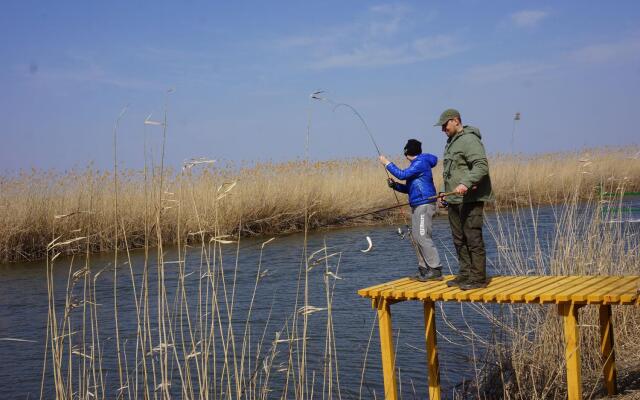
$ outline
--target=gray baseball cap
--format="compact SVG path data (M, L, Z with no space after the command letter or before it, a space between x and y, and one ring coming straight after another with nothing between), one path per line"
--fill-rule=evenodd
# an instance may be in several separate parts
M455 118L460 118L460 112L455 109L448 109L444 111L443 111L438 121L434 126L441 126L447 122L448 121Z

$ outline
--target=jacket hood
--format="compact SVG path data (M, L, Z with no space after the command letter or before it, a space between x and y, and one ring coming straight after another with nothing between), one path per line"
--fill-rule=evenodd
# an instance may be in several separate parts
M468 134L466 133L471 133L476 135L477 137L481 139L482 137L479 128L467 125L463 127L463 133Z
M419 159L429 164L432 168L436 166L438 161L437 157L434 155L427 153L422 153L417 156L416 159L417 160Z

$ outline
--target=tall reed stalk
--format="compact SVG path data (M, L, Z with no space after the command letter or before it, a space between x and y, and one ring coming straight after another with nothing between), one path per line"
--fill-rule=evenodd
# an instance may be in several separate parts
M97 186L90 186L87 204L83 204L83 210L55 216L52 225L52 237L46 247L46 271L49 305L46 349L40 398L95 399L99 398L160 399L175 397L195 399L269 399L274 397L303 399L340 397L337 355L331 309L340 258L328 253L326 246L309 254L306 234L303 241L298 282L298 291L284 323L271 338L267 336L270 315L263 327L255 325L253 312L260 283L264 277L262 253L272 239L262 242L252 292L239 292L236 281L241 253L241 229L230 230L222 223L223 217L243 186L219 179L216 188L207 182L208 201L202 203L202 176L187 168L167 182L163 149L157 170L145 167L138 216L141 227L127 222L126 177L117 172L117 152L114 153L114 173L110 175L113 180L114 196L104 198L113 200L111 228L114 244L127 255L124 263L115 251L112 264L96 271L91 255L96 242L99 204L95 201ZM308 359L309 322L317 312L326 320L323 361L318 369ZM323 274L326 305L310 305L309 274ZM164 248L167 219L173 220L169 230L177 242L177 260L168 259ZM84 254L83 266L77 267L74 256L69 265L58 265L57 259L72 246ZM54 272L62 267L68 270L63 300L56 296ZM131 329L125 329L121 321L123 304L133 304L134 315L128 318ZM236 261L230 276L223 248L235 246ZM304 232L309 231L309 218L315 211L311 196L306 195ZM142 261L131 256L131 245L138 240L145 250ZM102 292L108 271L112 280L111 299ZM239 295L248 300L248 310L236 310ZM163 129L163 148L166 135L167 115L166 108ZM65 232L62 227L71 225L79 228ZM101 306L113 302L112 312ZM114 131L114 149L117 145L117 125ZM156 244L155 257L149 249ZM238 323L238 313L244 321Z

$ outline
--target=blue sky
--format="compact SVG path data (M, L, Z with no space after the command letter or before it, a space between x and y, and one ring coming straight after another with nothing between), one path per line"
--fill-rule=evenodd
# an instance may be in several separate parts
M637 145L639 136L633 122L640 104L640 3L633 1L601 2L569 1L555 2L479 1L395 2L332 1L314 2L111 1L107 2L68 1L60 2L3 1L0 7L0 83L3 89L0 98L0 171L34 167L64 169L89 165L108 169L113 159L113 126L123 107L128 106L118 130L118 157L124 166L139 168L144 162L144 138L157 157L161 128L142 124L147 117L161 120L165 99L168 103L167 163L175 166L192 157L237 161L289 160L303 157L307 122L311 120L311 158L375 157L375 151L358 120L344 108L333 111L328 103L310 101L309 93L322 88L333 101L352 104L364 117L383 152L397 156L408 138L421 139L424 150L441 156L445 138L433 125L442 110L451 106L461 110L464 122L480 127L488 153L510 152L514 112L523 114L515 130L514 151L528 153L583 149L587 147Z

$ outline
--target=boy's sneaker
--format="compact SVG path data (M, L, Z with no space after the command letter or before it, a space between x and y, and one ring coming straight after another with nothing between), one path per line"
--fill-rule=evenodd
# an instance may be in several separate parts
M442 274L441 269L433 268L419 268L419 270L415 277L415 279L421 282L431 281L436 280L442 280Z

